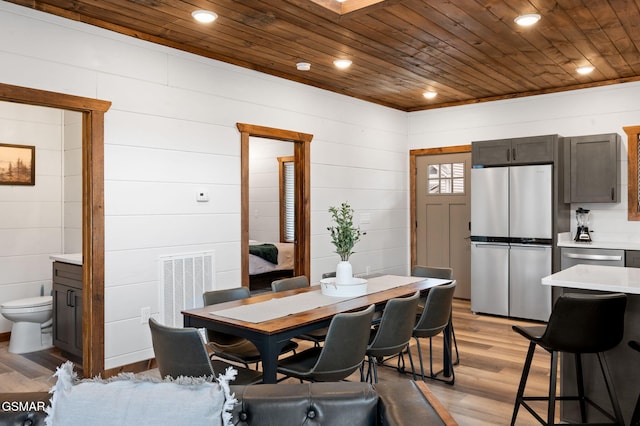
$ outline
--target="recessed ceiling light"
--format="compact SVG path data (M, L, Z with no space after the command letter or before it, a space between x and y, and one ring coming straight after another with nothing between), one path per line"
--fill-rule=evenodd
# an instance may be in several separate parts
M217 14L211 11L203 10L197 10L192 12L192 17L199 22L204 23L210 23L214 21L218 18Z
M436 97L437 96L437 92L433 91L427 91L423 93L423 96L427 99L432 99Z
M336 67L340 69L345 69L351 66L352 62L351 60L345 59L336 59L338 60L334 60L333 62Z
M576 67L576 72L578 72L580 74L585 75L591 73L595 68L592 66L582 66L577 68Z
M530 26L538 22L541 18L542 17L538 14L524 14L526 15L521 15L515 18L514 21L517 24L521 26Z
M300 62L296 64L296 66L297 70L304 71L309 71L311 67L311 64L307 62Z

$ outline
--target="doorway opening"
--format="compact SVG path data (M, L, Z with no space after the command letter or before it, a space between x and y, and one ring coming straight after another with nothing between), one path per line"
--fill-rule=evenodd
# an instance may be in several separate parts
M83 372L85 377L92 377L104 372L104 114L111 107L111 102L4 84L0 83L0 100L5 101L82 112L82 236L83 274L82 311Z
M237 123L237 127L241 134L241 272L242 286L250 287L249 266L250 208L249 197L250 190L249 179L249 154L251 137L288 142L293 142L293 175L294 187L293 191L294 207L294 227L293 274L310 276L310 145L313 135L292 131L241 123Z

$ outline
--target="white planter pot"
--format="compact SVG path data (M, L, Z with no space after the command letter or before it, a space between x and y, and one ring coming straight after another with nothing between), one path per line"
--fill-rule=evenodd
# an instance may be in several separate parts
M336 277L335 281L337 285L346 284L351 284L353 278L352 265L347 261L342 261L337 264L336 271Z
M336 278L321 279L321 290L324 295L336 297L359 297L367 294L367 280L353 277L352 266L349 261L342 261L337 264L336 271Z

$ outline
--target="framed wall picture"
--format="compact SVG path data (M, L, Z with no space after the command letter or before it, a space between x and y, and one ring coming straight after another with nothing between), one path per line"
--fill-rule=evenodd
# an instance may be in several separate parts
M0 185L35 185L35 146L18 145L10 144L4 144L0 143Z

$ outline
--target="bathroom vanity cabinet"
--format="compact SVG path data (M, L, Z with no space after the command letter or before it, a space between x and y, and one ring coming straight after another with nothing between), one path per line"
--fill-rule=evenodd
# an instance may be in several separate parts
M53 344L62 351L66 356L75 361L80 361L82 357L82 265L54 261L53 266Z

